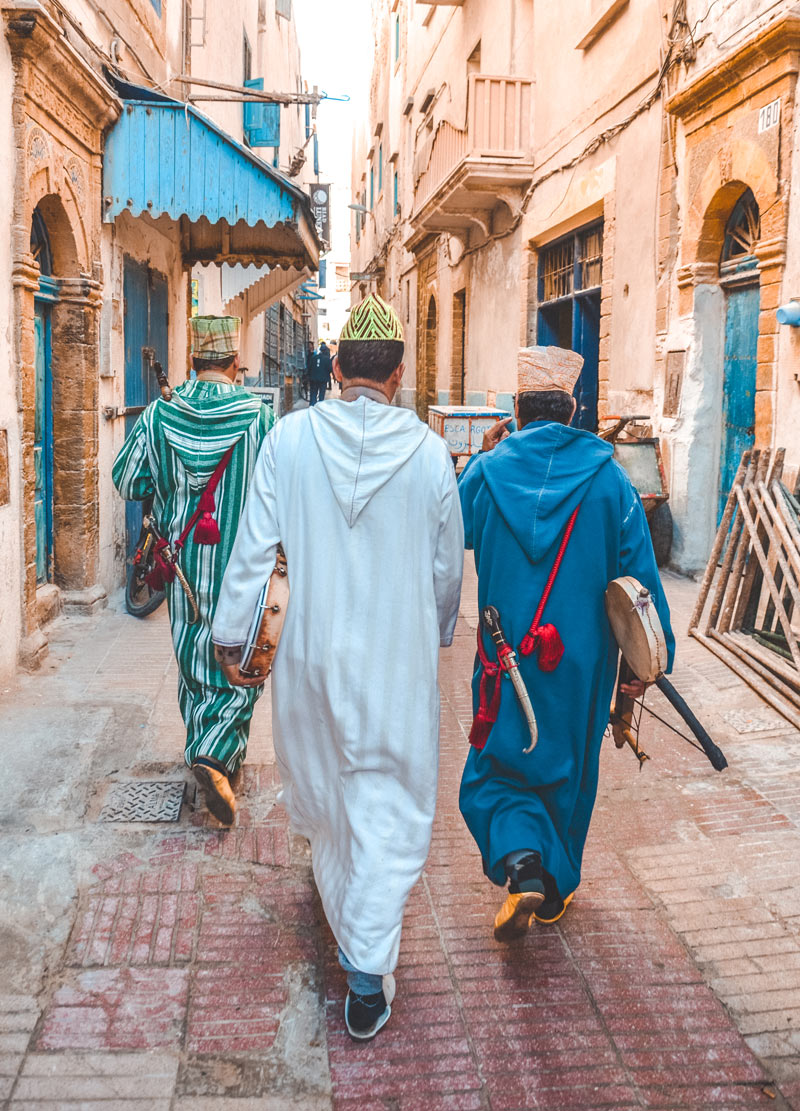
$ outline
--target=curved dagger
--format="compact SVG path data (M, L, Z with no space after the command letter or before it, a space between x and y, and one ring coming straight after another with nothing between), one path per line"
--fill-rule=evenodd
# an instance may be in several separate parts
M485 606L482 611L482 623L496 646L499 665L511 681L527 722L531 739L530 747L523 749L524 754L530 753L538 742L538 728L530 697L519 669L515 653L507 641L500 622L499 611L493 606Z

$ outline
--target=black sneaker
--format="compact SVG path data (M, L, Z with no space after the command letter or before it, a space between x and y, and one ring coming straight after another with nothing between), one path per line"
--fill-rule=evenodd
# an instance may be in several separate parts
M531 851L514 865L506 869L509 880L509 894L528 893L533 893L545 895L545 883L541 855L536 851Z
M563 899L556 893L544 901L535 912L534 916L537 922L546 925L550 925L554 924L560 920L574 896L574 892L569 894Z
M368 1040L374 1037L387 1022L391 1014L391 1006L395 993L395 983L393 975L389 974L383 977L383 989L376 994L359 995L349 990L345 1002L345 1022L349 1035L357 1040Z

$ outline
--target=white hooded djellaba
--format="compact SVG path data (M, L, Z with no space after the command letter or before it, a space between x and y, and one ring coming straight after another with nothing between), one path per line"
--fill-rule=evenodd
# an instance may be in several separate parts
M423 868L429 850L437 787L439 707L438 647L451 644L458 610L463 563L463 527L453 468L444 443L411 412L359 396L355 401L331 400L282 419L263 444L223 584L212 632L216 643L235 646L245 642L260 591L274 566L277 542L282 542L288 561L291 598L272 674L274 746L283 786L282 799L295 830L310 839L315 877L330 927L354 967L372 974L388 974L397 964L404 905Z

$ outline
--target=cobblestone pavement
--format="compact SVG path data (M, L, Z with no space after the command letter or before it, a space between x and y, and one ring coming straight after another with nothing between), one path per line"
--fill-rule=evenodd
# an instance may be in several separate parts
M505 948L492 941L491 921L503 894L487 882L457 810L457 786L470 718L469 678L476 620L473 579L469 575L454 648L443 653L440 803L429 865L408 906L392 1021L371 1045L357 1047L341 1031L345 983L314 891L305 841L291 836L281 809L268 726L268 695L258 707L237 828L222 832L188 792L178 823L108 822L113 790L144 782L182 782L182 730L175 703L175 675L164 614L139 623L118 612L60 625L48 668L0 695L0 724L7 761L0 784L2 903L0 914L0 1099L9 1110L274 1111L285 1108L396 1111L533 1109L800 1109L800 737L700 646L682 636L675 681L725 750L731 766L723 775L657 724L646 728L651 760L639 774L633 754L607 746L581 887L563 921ZM684 628L696 586L667 577L678 629ZM648 697L665 717L671 712L657 693Z

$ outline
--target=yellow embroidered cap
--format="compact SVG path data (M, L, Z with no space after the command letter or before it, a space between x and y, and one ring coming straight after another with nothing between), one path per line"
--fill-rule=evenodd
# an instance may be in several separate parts
M539 392L559 390L572 394L584 362L583 356L576 352L553 346L533 346L518 350L518 392Z
M193 357L205 359L223 361L238 353L240 340L241 317L233 316L215 316L208 315L191 317L190 322Z
M353 308L340 336L340 341L373 341L386 340L404 342L404 337L401 322L395 310L377 294L369 294L362 302Z

